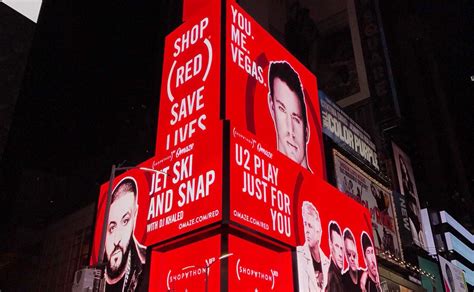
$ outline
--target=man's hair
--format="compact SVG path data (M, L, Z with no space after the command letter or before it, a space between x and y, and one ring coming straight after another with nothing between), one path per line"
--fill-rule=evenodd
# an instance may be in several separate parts
M343 239L345 240L348 239L354 242L355 244L355 240L354 237L352 233L349 229L346 228L344 231L343 235Z
M126 178L119 183L114 190L112 194L111 203L111 204L116 200L126 193L131 192L133 193L134 197L136 197L137 189L136 184L134 180L130 178Z
M337 223L333 221L331 223L330 221L329 228L329 233L331 242L333 240L332 235L332 233L333 231L340 235L341 235L341 231Z
M312 216L316 216L319 217L319 213L316 208L311 202L307 201L303 201L302 208L302 215L304 214L308 214Z
M367 248L369 247L373 247L372 241L370 239L367 233L365 232L363 232L361 242L362 240L362 246L364 254L365 254Z
M279 61L277 62L271 62L269 66L269 81L270 95L274 98L274 91L273 86L275 78L278 78L286 84L290 90L294 92L297 96L300 103L303 117L302 117L305 128L307 127L306 105L304 99L304 95L302 85L298 74L291 66L288 62L284 61ZM305 133L305 139L307 134Z

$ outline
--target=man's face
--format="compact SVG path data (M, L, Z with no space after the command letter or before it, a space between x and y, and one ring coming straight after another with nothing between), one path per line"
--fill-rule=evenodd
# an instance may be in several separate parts
M322 230L319 217L317 214L310 214L306 212L303 217L304 229L305 239L309 246L312 248L319 246L322 232Z
M357 249L355 244L354 241L348 238L344 240L345 248L346 259L349 265L349 268L353 271L357 271L358 267L358 258Z
M135 209L134 194L131 192L127 192L122 195L111 204L107 227L105 247L106 254L108 261L108 267L112 275L120 274L122 269L125 267L126 255L128 254L129 244L132 236L134 221Z
M376 258L374 250L372 246L369 246L365 251L365 257L368 271L372 276L376 277L378 273L377 269Z
M330 244L332 259L339 269L343 269L343 264L344 250L343 241L341 235L334 231L331 231L332 233Z
M273 84L273 92L274 96L270 98L271 108L276 128L278 143L277 141L278 150L294 161L306 167L306 128L304 122L304 117L305 113L302 112L302 106L298 98L297 94L290 89L285 82L278 78L275 78Z

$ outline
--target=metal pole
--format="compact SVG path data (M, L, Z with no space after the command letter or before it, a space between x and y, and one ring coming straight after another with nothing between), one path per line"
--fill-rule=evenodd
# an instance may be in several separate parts
M205 292L208 292L208 280L209 268L210 266L206 264L206 276L205 281L206 279L205 285L206 283L205 288Z
M113 164L111 170L108 189L107 194L107 198L104 217L104 222L103 222L101 238L99 250L98 265L100 265L104 264L104 257L105 241L107 230L107 226L110 208L112 196L113 183L115 178L115 174L116 168L115 164Z

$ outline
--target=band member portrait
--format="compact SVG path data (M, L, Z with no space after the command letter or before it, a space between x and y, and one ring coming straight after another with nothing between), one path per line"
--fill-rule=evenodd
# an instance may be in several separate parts
M276 134L278 151L282 153L305 168L311 171L307 157L307 145L309 141L309 132L303 88L298 74L287 61L276 61L270 63L269 68L269 81L268 79L269 89L268 100L269 110L274 123Z
M340 228L334 220L329 223L329 245L331 253L330 258L331 261L328 274L328 278L326 287L325 291L330 292L334 292L345 291L343 286L342 277L342 273L344 257L344 245L342 236Z
M304 229L304 235L305 241L304 245L297 247L298 276L300 291L322 291L326 284L328 271L330 263L329 260L320 247L322 232L321 222L318 211L312 203L308 201L304 201L302 205L302 214Z
M362 250L364 254L364 259L366 266L366 270L361 277L360 284L360 288L365 292L376 292L374 291L380 292L382 291L377 266L375 250L372 241L367 233L363 232L361 236L361 240Z
M345 291L362 291L360 287L360 280L362 272L359 268L358 259L358 255L356 243L354 236L350 229L346 228L343 233L344 247L345 256L348 267L342 276L343 285Z
M111 202L107 225L105 244L105 254L106 266L105 271L106 287L106 291L135 291L140 281L144 263L145 263L145 248L138 243L133 234L137 212L137 186L134 179L126 177L117 185L112 193Z

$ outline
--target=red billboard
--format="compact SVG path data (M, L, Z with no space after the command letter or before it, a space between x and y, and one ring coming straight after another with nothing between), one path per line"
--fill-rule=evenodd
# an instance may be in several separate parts
M296 250L298 267L298 281L300 291L340 291L361 291L362 287L367 291L380 291L380 282L377 265L374 242L372 232L371 216L369 210L320 179L315 178L311 181L307 181L303 184L301 194L296 201L298 206L298 219L295 227L298 245Z
M298 196L301 184L305 177L310 179L315 176L289 162L288 164L287 158L273 147L260 142L255 135L231 124L230 151L230 219L236 222L273 238L294 246L296 244L294 229L295 207L294 198Z
M150 276L151 280L147 291L153 292L172 291L220 291L220 268L219 259L221 247L221 239L220 234L209 238L188 244L165 252L153 251L151 257Z
M219 120L220 104L220 9L200 9L199 11L189 15L184 23L166 37L165 44L158 124L158 132L156 144L156 155L187 145L195 138L206 134L208 130Z
M240 238L235 236L229 235L229 252L234 255L228 258L229 263L228 284L228 291L293 291L292 259L290 251L276 251Z
M133 250L142 267L145 261L145 251L146 247L180 235L221 220L222 194L222 126L218 126L207 130L217 141L208 144L204 136L197 138L185 148L178 148L161 157L156 157L147 161L117 177L114 181L112 191L112 198L107 225L105 240L105 259L110 263L114 260L117 265L116 270L120 271L125 269L126 256ZM109 184L105 183L100 190L94 239L91 257L91 264L97 264L99 256L99 249ZM113 276L114 266L108 267ZM116 276L123 280L123 274ZM152 169L161 171L155 173Z
M253 19L237 4L233 1L227 1L226 28L226 118L230 120L237 126L248 131L256 136L260 142L271 146L283 154L287 163L300 166L304 169L321 177L324 177L324 164L321 129L321 122L316 79L314 75L307 69Z

